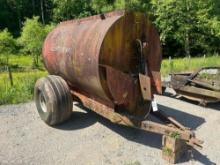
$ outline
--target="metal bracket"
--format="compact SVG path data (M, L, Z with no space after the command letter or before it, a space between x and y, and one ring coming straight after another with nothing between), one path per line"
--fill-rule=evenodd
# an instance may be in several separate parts
M150 77L147 76L142 74L139 74L139 81L141 90L142 96L145 102L146 101L150 101L152 100L151 85L151 81Z

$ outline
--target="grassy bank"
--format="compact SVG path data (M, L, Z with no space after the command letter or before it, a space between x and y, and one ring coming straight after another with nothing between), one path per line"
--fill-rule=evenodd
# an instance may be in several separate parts
M191 58L171 59L173 60L165 59L164 61L163 59L161 71L162 76L165 76L169 74L170 73L175 72L179 72L192 71L202 67L215 66L220 66L220 56L210 56L212 57L192 58Z
M48 73L44 70L42 62L40 65L38 69L32 69L32 60L31 56L15 55L10 55L9 62L12 72L13 85L12 87L10 80L9 82L9 77L8 73L4 68L4 66L1 66L0 77L0 105L7 104L14 104L28 101L33 99L34 86L37 79L46 75Z

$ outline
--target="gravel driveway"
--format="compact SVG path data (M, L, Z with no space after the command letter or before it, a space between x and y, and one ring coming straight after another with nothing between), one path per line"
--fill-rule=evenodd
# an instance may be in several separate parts
M168 164L161 159L161 136L159 135L126 127L113 124L92 112L87 112L75 106L74 107L74 112L71 119L66 123L55 128L50 127L43 123L39 117L34 102L24 104L4 106L0 106L0 165L28 165L32 164L43 165L59 165L63 164L72 165L138 165L159 165ZM205 108L183 101L163 96L156 96L160 108L173 116L188 127L195 129L197 136L205 141L204 149L200 151L193 150L186 155L180 164L204 164L208 165L215 164L220 164L220 104L216 105L211 108Z

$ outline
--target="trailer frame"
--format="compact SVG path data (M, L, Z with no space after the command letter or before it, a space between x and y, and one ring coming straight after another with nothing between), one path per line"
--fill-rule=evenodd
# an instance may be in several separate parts
M152 110L150 114L154 116L164 123L162 124L152 121L144 119L146 118L139 119L133 116L115 111L113 107L107 106L95 100L73 90L70 90L74 100L79 101L80 99L81 104L90 110L109 120L113 123L121 125L127 126L146 131L163 135L162 146L162 157L170 163L176 163L187 150L190 146L197 149L202 149L203 141L196 138L195 133L191 130L180 123L173 118L165 114L163 111L159 110L154 113ZM168 150L172 151L172 154L168 155L164 150ZM188 146L189 147L180 147L181 146Z

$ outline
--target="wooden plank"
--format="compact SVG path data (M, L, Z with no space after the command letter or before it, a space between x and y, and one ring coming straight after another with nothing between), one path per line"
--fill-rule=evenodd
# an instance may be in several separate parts
M178 162L182 156L186 153L187 149L188 149L186 144L183 140L174 138L167 136L163 136L162 143L162 158L170 163L174 164Z
M220 91L220 87L214 86L216 85L211 85L211 84L196 80L189 80L189 81L202 87L217 91Z
M179 89L178 90L186 92L197 95L203 96L205 97L216 98L220 99L220 92L212 91L205 89L200 88L192 86L185 86L183 87L182 87Z
M157 123L150 121L145 121L141 123L141 127L140 128L147 131L157 133L162 135L166 135L169 136L173 133L176 133L180 135L180 139L186 140L187 141L189 140L191 136L191 132L186 130L184 131L181 130L173 127L170 127L166 125Z

